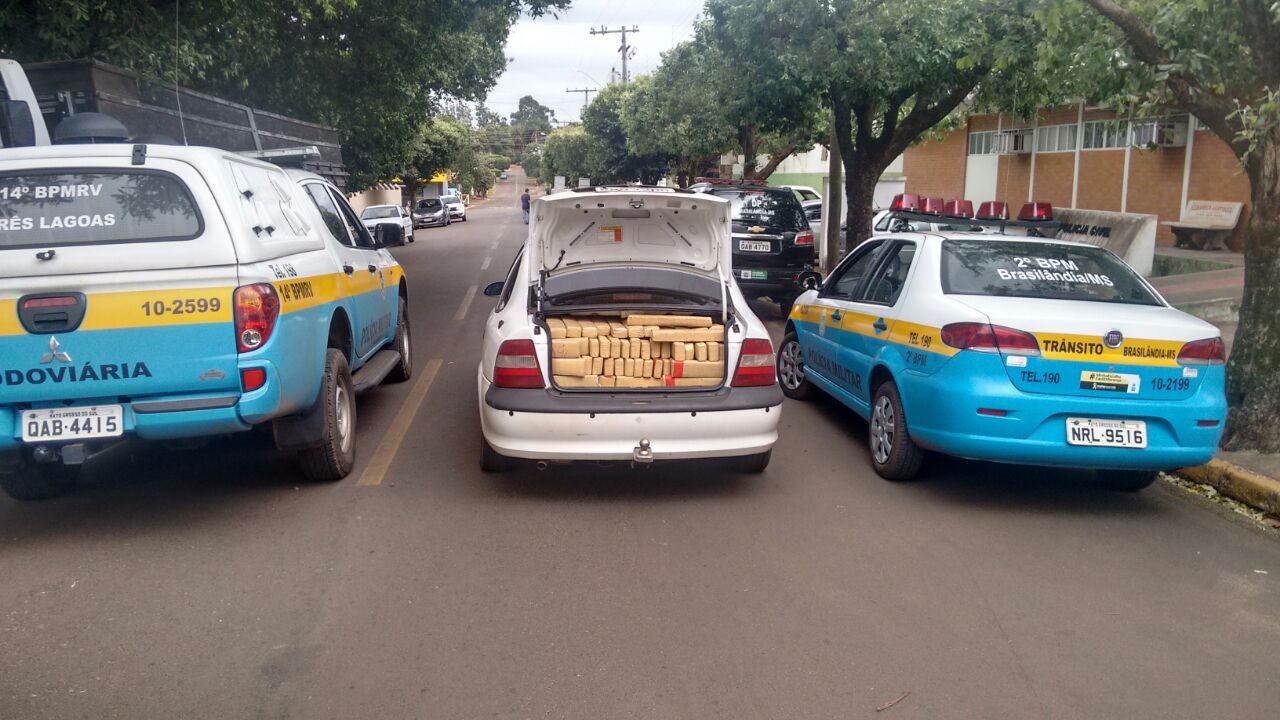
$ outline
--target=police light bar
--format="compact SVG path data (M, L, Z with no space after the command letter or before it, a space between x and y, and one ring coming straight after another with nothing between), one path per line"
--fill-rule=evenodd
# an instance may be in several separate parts
M952 218L968 219L974 217L974 208L972 202L967 200L951 200L944 203L943 210L943 215Z
M1023 205L1018 215L1018 221L1051 221L1054 219L1052 205L1046 202L1031 202Z
M1009 219L1008 203L1000 201L987 201L980 204L976 216L978 220L1001 221Z
M893 212L918 212L920 203L918 195L913 193L901 193L895 195L892 200L890 205L889 210Z
M943 212L943 202L941 198L935 197L927 197L921 199L919 213L931 215L941 215Z

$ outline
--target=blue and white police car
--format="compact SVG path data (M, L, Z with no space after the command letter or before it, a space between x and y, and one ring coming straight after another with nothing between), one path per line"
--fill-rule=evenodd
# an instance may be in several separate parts
M1020 226L1025 235L960 232L903 232L874 237L854 249L819 287L797 298L776 360L781 386L789 398L804 399L816 388L830 394L868 421L871 462L880 476L896 481L916 475L925 450L986 461L1095 469L1112 488L1135 491L1150 485L1159 471L1205 463L1215 454L1226 416L1224 346L1216 327L1171 307L1137 272L1108 250L1093 245L1036 237L1052 220L1052 209L1043 203L1028 204L1017 220L1009 221L1002 203L984 203L975 223ZM956 217L970 215L963 202L948 207ZM897 211L918 209L900 199L894 202Z

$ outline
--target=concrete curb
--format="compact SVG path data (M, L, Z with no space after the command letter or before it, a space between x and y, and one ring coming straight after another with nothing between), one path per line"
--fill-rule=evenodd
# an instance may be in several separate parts
M1223 460L1215 459L1204 465L1180 470L1176 473L1192 481L1212 486L1224 495L1255 508L1274 515L1280 515L1280 481L1255 473Z

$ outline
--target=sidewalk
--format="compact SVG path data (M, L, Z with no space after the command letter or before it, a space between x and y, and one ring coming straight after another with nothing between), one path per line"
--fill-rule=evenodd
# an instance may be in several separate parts
M1237 253L1217 251L1210 252L1171 248L1158 248L1156 265L1171 273L1152 278L1151 282L1172 305L1218 326L1229 353L1233 343L1242 296L1244 277L1243 256ZM1205 465L1178 471L1184 478L1213 487L1226 496L1276 517L1280 517L1280 455L1221 451L1214 460Z

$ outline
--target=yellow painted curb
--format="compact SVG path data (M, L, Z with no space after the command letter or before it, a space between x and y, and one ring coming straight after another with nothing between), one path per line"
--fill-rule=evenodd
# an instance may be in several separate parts
M1215 459L1204 465L1178 470L1178 474L1192 481L1213 486L1223 494L1257 509L1276 515L1280 515L1280 481L1253 472L1223 460Z

